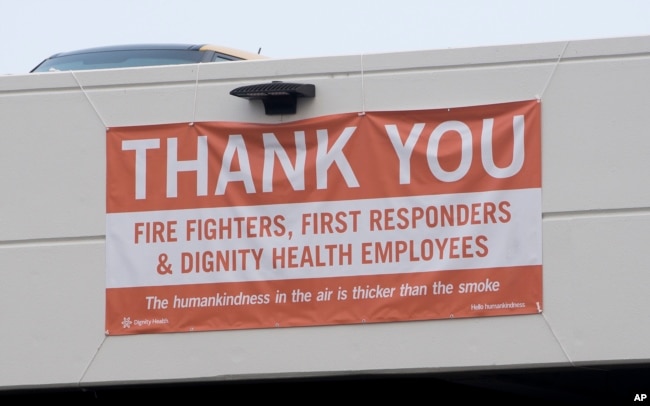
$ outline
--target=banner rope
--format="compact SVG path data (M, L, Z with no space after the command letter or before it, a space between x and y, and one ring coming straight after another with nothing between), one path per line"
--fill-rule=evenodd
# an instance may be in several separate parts
M364 78L365 80L364 73L364 56L362 53L360 56L360 62L361 68L360 66L361 82L361 112L358 113L359 116L363 116L366 112L365 107L365 87Z
M190 123L190 127L194 124L196 116L196 110L198 94L199 79L200 63L198 64L197 65L195 83L194 97L193 102L193 106L192 119Z
M79 80L76 75L74 71L70 71L77 84L85 97L93 109L96 115L102 124L104 128L108 129L109 128L102 116L90 97L88 93ZM100 344L95 351L93 355L86 366L81 376L80 383L84 380L84 378L100 351L106 341L107 336L105 335Z
M87 100L92 107L96 115L99 119L104 127L104 128L108 129L108 127L105 121L99 112L97 108L77 77L75 73L75 71L70 71L77 84Z
M551 325L546 316L543 312L539 313L541 314L545 322L562 351L567 359L571 366L575 366L575 365L564 346L562 344Z
M93 364L101 349L106 342L107 338L107 335L105 335L98 347L96 349L90 360L88 362L83 372L79 382L81 384L84 380L86 375Z
M556 61L552 71L548 78L548 79L543 88L541 94L537 97L539 101L540 100L542 99L543 95L550 84L551 80L554 76L561 61L565 53L569 43L568 40L565 44Z
M566 42L556 61L550 74L539 96L537 98L540 102L546 90L550 84L565 53L568 46L569 42ZM568 352L555 332L544 312L540 312L546 324L554 338L557 343L571 366L575 366L574 362L571 358Z

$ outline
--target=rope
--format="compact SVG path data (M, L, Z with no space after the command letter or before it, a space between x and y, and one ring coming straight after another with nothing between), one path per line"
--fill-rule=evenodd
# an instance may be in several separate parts
M365 87L364 78L365 80L364 73L364 56L362 53L360 56L361 71L360 69L361 77L361 112L357 115L362 116L364 116L366 112L365 107Z
M541 314L544 320L552 334L562 351L569 362L571 366L575 366L573 361L566 350L557 336L554 331L544 313L542 312Z
M71 73L77 84L86 98L89 103L92 107L95 113L105 128L108 129L108 127L105 121L102 117L98 110L91 99L79 80L78 79L75 73L75 71L71 71Z
M84 370L80 379L79 384L81 387L81 383L84 381L85 377L89 370L91 366L94 362L100 351L100 350L106 342L107 336L105 335L100 344L95 351L95 352L91 358L88 362Z
M541 93L538 97L538 101L542 99L543 95L550 84L551 80L555 73L559 65L560 61L561 61L568 46L569 42L566 42L563 49L562 50L556 61L552 71L546 83L543 88L543 89Z
M556 61L550 74L543 88L541 94L537 97L540 102L544 94L556 72L560 62L564 55L568 46L569 42L566 42ZM576 367L568 352L556 334L545 314L540 309L540 313L553 336L555 340L564 354L570 365Z
M199 80L200 62L197 66L195 82L194 98L193 103L192 121L188 124L191 126L194 125L195 120L196 116L196 110L198 94Z

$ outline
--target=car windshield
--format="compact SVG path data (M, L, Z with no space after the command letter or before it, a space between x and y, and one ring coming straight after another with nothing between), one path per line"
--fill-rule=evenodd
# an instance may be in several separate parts
M144 66L186 64L203 62L207 53L195 50L117 50L115 51L110 51L83 53L57 56L46 60L33 71L36 72L82 70L113 68L122 68Z

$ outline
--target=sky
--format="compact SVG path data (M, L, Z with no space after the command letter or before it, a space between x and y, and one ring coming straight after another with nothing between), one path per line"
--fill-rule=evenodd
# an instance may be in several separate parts
M263 54L272 58L296 58L490 46L650 35L650 1L644 0L327 0L88 0L0 0L2 18L0 24L0 75L25 74L51 54L96 46L136 43L211 43Z

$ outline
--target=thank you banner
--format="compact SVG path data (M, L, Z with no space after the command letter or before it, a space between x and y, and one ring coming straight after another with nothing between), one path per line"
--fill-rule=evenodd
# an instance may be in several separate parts
M541 122L541 103L536 100L431 110L346 113L277 124L226 122L185 123L109 128L106 135L106 334L112 335L368 323L529 314L542 312Z

